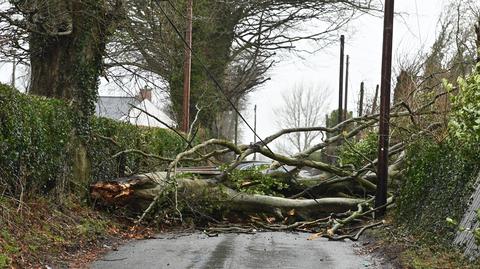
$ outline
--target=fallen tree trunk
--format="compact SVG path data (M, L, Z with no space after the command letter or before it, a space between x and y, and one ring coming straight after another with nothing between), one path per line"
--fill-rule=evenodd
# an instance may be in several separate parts
M263 195L243 193L238 192L214 180L194 179L193 176L176 178L175 181L167 180L167 173L163 172L156 172L108 181L102 181L91 185L91 197L106 204L120 205L127 204L141 208L146 208L153 201L163 194L166 194L174 190L180 195L209 198L207 197L214 196L224 206L236 211L260 213L272 213L284 215L292 210L297 214L305 218L322 215L329 214L333 212L343 212L357 208L358 204L366 201L362 199L346 198L293 199Z

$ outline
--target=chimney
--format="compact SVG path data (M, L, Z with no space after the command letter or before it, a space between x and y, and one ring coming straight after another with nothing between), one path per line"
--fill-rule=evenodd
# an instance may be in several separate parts
M141 89L140 90L140 91L138 95L137 94L137 98L140 102L141 101L147 100L152 101L152 89L148 88L149 87L145 87Z

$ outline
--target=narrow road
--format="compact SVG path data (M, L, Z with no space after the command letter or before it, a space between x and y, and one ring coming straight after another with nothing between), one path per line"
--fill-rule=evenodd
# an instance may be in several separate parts
M117 269L150 268L203 268L207 269L224 268L273 268L277 269L298 268L333 268L337 269L382 268L389 268L370 256L362 256L355 254L354 244L350 242L334 242L323 239L307 240L309 234L285 233L272 233L268 232L250 235L242 234L221 234L217 237L209 237L203 234L192 234L181 236L171 235L162 235L157 239L134 241L107 255L93 264L91 268L98 269L113 268Z

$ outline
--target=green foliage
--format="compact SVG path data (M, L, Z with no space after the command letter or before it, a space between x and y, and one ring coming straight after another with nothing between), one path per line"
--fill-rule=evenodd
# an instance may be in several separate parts
M445 223L445 218L460 219L464 212L469 198L473 191L473 185L480 168L479 145L467 147L455 139L438 144L424 138L410 146L408 150L407 163L407 169L404 183L397 202L396 219L401 224L409 231L421 236L425 240L448 244L454 238L455 230Z
M0 254L0 268L8 268L8 266L10 262L10 261L6 255L1 253Z
M220 113L230 110L227 102L209 76L204 70L203 64L207 66L212 75L223 85L227 68L231 61L231 51L234 38L234 30L240 18L237 10L238 6L230 2L214 2L206 0L194 1L195 16L202 19L193 19L193 28L196 34L192 36L195 45L197 61L192 61L191 80L191 104L197 104L203 109L199 116L199 121L204 128L218 136L218 130L215 122ZM171 98L173 111L181 118L183 89L183 54L178 52L179 50L169 48L182 48L183 46L174 31L164 31L161 20L154 23L163 37L160 45L147 40L141 40L145 44L154 48L168 46L169 55L159 50L151 50L160 52L155 58L160 59L167 58L170 65L164 76L170 85L169 94ZM185 6L187 1L177 0L176 5ZM135 44L143 44L136 40ZM194 111L193 105L190 110Z
M368 133L366 136L357 142L351 142L347 141L341 146L339 155L341 163L341 165L353 165L358 168L367 164L376 158L378 146L378 137L376 133Z
M68 144L71 138L72 127L71 114L62 101L56 100L47 100L42 98L24 95L9 87L0 84L0 153L0 179L3 187L0 191L6 191L12 194L16 194L23 191L26 193L40 191L45 193L50 191L59 181L63 181L69 174L70 162Z
M332 128L338 125L338 113L339 113L338 109L335 109L329 114L326 120L326 127ZM353 116L353 112L349 111L347 114L347 119L351 119ZM327 137L330 137L336 135L336 134L329 133L328 132ZM343 114L343 111L342 112Z
M72 110L62 101L25 95L8 86L0 85L0 193L6 192L16 197L22 194L33 194L37 193L48 194L57 189L59 194L68 190L73 183L73 165L77 139L76 124ZM90 126L92 135L97 135L88 138L89 143L86 145L91 166L90 180L94 181L115 178L121 175L127 175L132 173L165 169L165 162L137 154L126 154L117 158L111 157L119 152L130 149L136 149L147 153L171 158L186 148L186 143L176 133L165 129L136 127L132 125L111 120L94 118ZM80 186L80 189L88 189L88 186Z
M452 97L452 112L450 125L453 135L459 139L472 144L478 144L480 140L480 68L477 68L476 71L465 79L461 78L458 79L459 92L458 95ZM447 89L453 86L446 84Z
M15 238L14 239L7 229L2 229L0 233L0 252L4 254L4 256L0 255L0 268L3 268L7 266L10 261L8 257L16 254L20 252L21 248L18 245L18 243Z
M229 179L235 189L239 191L252 194L275 195L279 196L280 194L276 192L287 188L287 185L279 181L273 177L263 173L266 168L265 166L257 166L244 170L235 170L229 175Z
M172 158L186 149L187 145L184 140L171 130L156 128L137 127L130 124L118 122L110 119L102 118L97 118L93 120L92 127L95 137L91 142L89 146L89 158L92 163L92 173L95 180L106 180L127 174L156 171L162 170L166 168L166 162L151 158L147 158L141 155L132 153L125 154L114 159L111 157L120 152L131 149L139 150L149 154ZM114 142L103 139L99 136L111 138Z
M475 228L472 231L471 229L459 226L458 222L455 220L449 217L446 219L447 224L463 232L470 232L474 236L475 240L477 246L480 246L480 229L479 227ZM478 209L476 213L477 221L480 222L480 209Z
M105 234L109 224L107 221L94 219L83 219L79 225L77 225L77 229L79 233L83 236L93 236L98 235Z

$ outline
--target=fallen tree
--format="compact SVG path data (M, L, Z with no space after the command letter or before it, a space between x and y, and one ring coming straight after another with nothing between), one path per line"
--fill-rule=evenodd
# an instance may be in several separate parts
M177 178L174 187L169 181L165 172L155 172L117 180L109 182L97 182L91 186L91 194L93 198L105 200L103 201L115 204L124 203L135 203L140 207L146 209L150 204L154 200L161 195L169 192L173 189L181 193L187 193L191 196L212 194L216 195L219 200L223 205L238 210L255 213L262 212L272 213L286 215L288 211L294 210L304 216L324 214L328 214L332 212L342 212L357 208L358 204L364 202L364 199L352 198L341 198L337 197L331 198L307 199L292 199L265 195L242 193L236 191L214 180L203 179Z
M315 229L307 229L314 223L327 229L320 235L333 239L349 239L356 240L365 227L376 227L379 223L356 226L359 220L370 220L374 218L373 197L375 193L377 181L376 170L377 160L368 158L357 152L365 161L362 166L348 165L344 166L340 163L330 163L309 157L314 153L333 145L351 147L351 140L368 130L375 130L378 120L378 115L366 115L362 117L349 119L331 128L319 127L284 129L255 144L247 145L236 145L230 141L219 139L212 139L189 148L172 159L164 159L169 163L166 170L97 182L91 185L91 197L108 205L127 205L134 209L140 221L157 216L156 211L166 206L167 200L181 221L184 207L179 205L180 199L189 209L207 204L215 203L217 210L242 212L246 216L253 217L258 228L258 218L263 219L263 228L281 229L269 222L287 222L295 220L298 225L284 225L282 229L298 229L319 232ZM405 147L412 141L437 129L441 124L431 123L422 129L418 127L418 117L429 116L439 113L430 109L434 101L447 93L436 95L433 101L414 110L403 102L393 107L390 118L410 118L414 123L409 136L394 142L389 150L390 158L389 176L391 184L401 176L403 169ZM294 155L288 156L273 152L268 145L285 134L312 131L331 134L319 143L304 151ZM216 173L206 175L180 167L183 161L205 160L219 153L234 153L237 157ZM244 174L242 179L235 178L235 171L252 154L261 154L272 159L272 164L261 169L261 176ZM268 185L272 190L265 193L251 191L250 187L261 184ZM341 228L353 225L357 233L353 235L342 235ZM302 178L300 171L306 168L315 170L317 175ZM395 200L390 194L389 205ZM139 153L132 150L121 153ZM212 221L219 222L219 219L211 218ZM158 155L151 158L161 159Z

